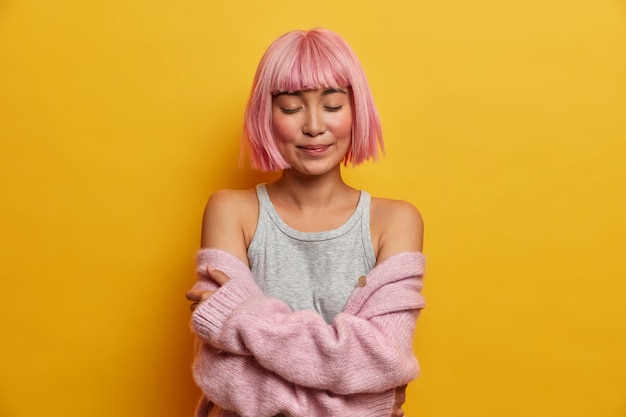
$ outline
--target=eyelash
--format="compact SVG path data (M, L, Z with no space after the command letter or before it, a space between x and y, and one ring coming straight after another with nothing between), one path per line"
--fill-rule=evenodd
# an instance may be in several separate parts
M332 107L328 106L324 106L324 110L331 112L337 112L343 108L343 104L339 106L334 106ZM299 107L300 108L293 109L285 108L281 108L281 111L285 114L294 114L298 112L301 108Z
M281 106L281 111L285 114L293 114L297 113L300 109L300 108L293 109L283 108Z

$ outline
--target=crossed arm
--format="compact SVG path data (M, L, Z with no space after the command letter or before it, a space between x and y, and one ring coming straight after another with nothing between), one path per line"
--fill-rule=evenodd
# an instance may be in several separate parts
M326 415L353 415L346 411L367 404L367 408L354 415L367 415L366 410L373 410L384 405L386 411L374 415L391 415L397 387L405 385L417 375L418 367L412 351L412 338L416 317L424 302L420 296L423 259L418 253L404 253L391 258L368 274L368 286L355 290L344 312L338 315L331 326L315 313L305 311L291 312L285 303L263 295L254 282L247 266L231 255L219 250L205 249L199 253L200 280L196 286L195 297L205 291L220 289L198 305L193 315L193 329L205 345L196 358L195 374L198 384L211 399L227 408L244 406L246 397L236 395L241 391L229 385L245 386L244 379L262 391L267 386L269 391L282 395L258 396L254 407L277 406L276 401L283 400L282 407L293 408L292 415L314 415L314 410L325 410ZM208 262L217 269L206 270Z

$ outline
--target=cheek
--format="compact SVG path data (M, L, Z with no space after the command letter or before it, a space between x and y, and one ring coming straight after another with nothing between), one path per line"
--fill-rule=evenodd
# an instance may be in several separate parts
M349 114L339 119L333 124L333 128L334 136L338 139L350 138L352 133L352 116L353 115Z
M294 125L284 118L278 117L272 117L272 131L277 142L278 141L288 141L293 139L294 135Z

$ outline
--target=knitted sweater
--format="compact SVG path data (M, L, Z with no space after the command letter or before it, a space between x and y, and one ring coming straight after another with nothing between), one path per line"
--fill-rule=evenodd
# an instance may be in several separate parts
M220 416L268 417L280 414L297 417L385 417L391 414L395 398L395 388L406 384L417 376L419 368L411 346L418 312L425 304L421 295L424 258L421 253L407 252L394 255L372 269L354 290L344 310L329 325L315 312L304 310L294 312L281 300L265 296L256 284L248 267L232 254L216 249L201 249L197 256L199 280L193 288L217 290L209 299L200 303L192 314L192 327L199 341L193 366L193 377L204 394L197 411L196 417L207 417L209 400L226 410ZM228 275L232 279L219 289L204 273L207 265Z

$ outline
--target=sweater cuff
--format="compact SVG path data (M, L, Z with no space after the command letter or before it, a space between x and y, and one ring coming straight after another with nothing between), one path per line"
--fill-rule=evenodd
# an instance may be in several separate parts
M194 311L192 315L192 322L193 328L200 339L217 347L220 334L221 334L227 321L233 312L245 301L251 297L262 294L261 290L250 280L243 278L236 278L230 280L206 300L200 303Z
M395 389L392 389L385 392L376 395L372 395L365 399L364 403L366 404L367 415L372 417L377 416L388 416L392 413L395 402L395 395L396 397Z

